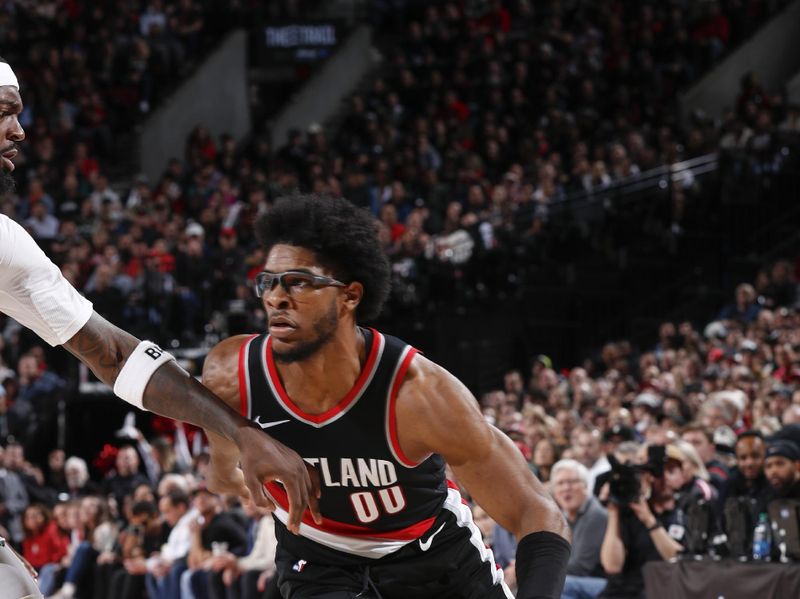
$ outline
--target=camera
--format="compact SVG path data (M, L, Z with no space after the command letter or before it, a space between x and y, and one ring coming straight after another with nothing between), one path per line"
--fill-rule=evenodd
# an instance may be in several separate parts
M664 468L667 458L665 446L652 445L648 447L648 458L646 464L636 465L620 463L612 453L607 456L611 469L609 479L609 498L611 502L620 505L626 505L638 501L641 490L641 472L648 472L658 479L664 475Z

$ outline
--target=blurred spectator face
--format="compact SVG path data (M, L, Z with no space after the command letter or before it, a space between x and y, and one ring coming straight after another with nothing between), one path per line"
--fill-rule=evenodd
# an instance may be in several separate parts
M60 471L64 469L65 461L65 454L63 450L59 449L54 449L56 450L51 451L48 457L48 466L51 472L56 472Z
M704 426L714 429L724 426L730 425L729 418L722 407L718 405L709 405L704 406L702 412L701 421Z
M65 476L68 488L73 489L73 490L82 488L86 483L88 479L88 471L85 462L81 459L76 457L72 457L66 461L65 468Z
M133 503L144 502L148 502L155 503L155 496L152 489L149 485L143 484L136 487L132 496L133 500Z
M119 476L129 476L137 472L139 467L139 459L135 449L131 447L122 447L119 451L116 457L116 471Z
M783 413L782 418L782 422L784 425L800 423L800 405L795 403L787 408Z
M586 483L573 468L559 468L550 481L554 490L554 497L560 508L566 513L571 514L577 513L580 508L586 501L588 497L588 489Z
M506 373L504 379L504 386L506 393L517 394L521 393L523 389L523 382L521 374L517 371L511 371Z
M39 366L35 357L28 355L20 358L18 365L18 373L21 378L30 379L36 378L39 373Z
M769 414L773 416L780 417L790 405L790 400L789 396L781 392L775 391L769 394L768 406Z
M774 490L780 493L784 492L793 486L797 481L800 476L800 463L783 456L771 456L765 460L764 468L765 474L770 485Z
M63 531L71 529L69 515L69 504L65 503L59 503L54 506L53 511L53 516L57 526Z
M707 463L713 459L716 451L714 444L703 431L697 430L692 430L682 433L682 439L692 445L695 449L703 462Z
M679 491L687 481L684 473L683 464L676 460L670 459L665 466L664 471L664 481L668 489L675 492Z
M540 440L535 447L533 457L533 461L536 466L549 467L555 463L555 450L551 442L547 439Z
M600 436L594 431L582 431L578 433L575 445L577 460L589 468L593 466L599 457L601 452L601 445Z
M738 440L735 447L737 466L747 481L753 481L757 479L763 470L765 455L765 447L762 439L755 437L745 437Z
M173 504L171 498L168 496L163 496L159 502L159 511L163 519L170 527L174 527L178 522L186 513L188 511L188 507L186 504L182 503Z
M85 526L95 524L100 508L100 500L95 497L85 497L80 503L78 516L80 524Z
M26 508L24 515L24 527L27 532L32 535L39 534L46 523L46 518L42 508L39 506L33 505Z
M4 459L4 464L7 469L16 471L21 470L24 466L25 460L23 446L16 444L9 444L6 448Z
M194 508L199 512L205 516L215 513L219 509L220 505L219 499L216 495L204 490L201 490L195 494L192 500Z

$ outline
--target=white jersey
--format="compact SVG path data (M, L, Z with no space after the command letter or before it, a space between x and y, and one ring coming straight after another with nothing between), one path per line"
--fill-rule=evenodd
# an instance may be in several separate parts
M43 252L28 233L16 222L0 213L0 311L10 316L26 327L34 331L51 346L62 345L77 333L89 319L93 312L92 303L78 293L64 277L59 269Z

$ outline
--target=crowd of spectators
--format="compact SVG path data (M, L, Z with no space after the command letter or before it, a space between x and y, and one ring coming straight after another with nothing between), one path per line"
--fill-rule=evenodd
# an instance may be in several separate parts
M734 298L700 331L690 322L663 323L651 348L637 354L626 341L609 342L597 357L573 368L558 368L545 354L533 357L530 372L508 371L499 389L484 394L479 401L485 418L508 434L536 474L547 486L573 526L574 546L565 596L639 597L642 591L641 567L649 560L674 558L687 547L687 513L698 498L712 506L713 520L723 526L726 501L742 497L752 501L755 512L765 512L771 499L800 499L800 307L793 269L787 261L778 261L755 282L738 285ZM193 598L274 596L274 532L270 518L238 505L235 498L215 496L204 487L203 474L209 459L197 437L190 440L182 426L148 441L129 419L116 435L118 441L93 463L102 478L90 478L86 461L55 448L41 468L26 460L24 447L12 437L5 439L0 472L0 533L17 543L26 558L41 571L41 587L57 597ZM608 483L612 460L653 466L653 450L662 447L661 474L641 474L650 499L619 506ZM475 506L475 520L513 586L515 539ZM19 370L29 378L37 368L35 350ZM30 401L18 395L14 407Z
M508 433L541 479L547 482L574 529L575 542L565 597L596 596L609 583L602 597L638 597L643 592L642 565L652 559L669 559L688 548L687 513L699 498L711 506L711 517L718 531L725 531L726 508L732 499L746 498L754 516L766 513L771 499L800 499L800 360L797 352L800 330L800 309L794 265L782 259L758 274L758 282L739 284L730 303L722 307L716 319L699 329L690 322L663 322L653 347L637 353L626 340L607 343L597 357L571 369L557 369L546 354L534 357L530 372L507 371L501 388L483 395L480 400L485 418ZM643 484L652 489L648 505L619 505L609 494L610 455L620 462L651 466L653 447L664 447L661 476L643 475ZM648 540L648 531L662 524L675 544ZM499 562L506 567L514 557L502 539Z
M0 210L22 222L102 315L141 336L186 345L214 343L221 335L263 329L263 318L247 282L265 261L252 235L252 225L277 196L296 188L341 195L373 211L397 278L393 302L415 302L444 293L447 286L425 288L423 273L445 265L480 264L484 276L503 278L502 265L517 255L528 261L547 232L549 205L573 192L593 192L647 169L720 149L746 151L762 166L772 161L777 131L800 131L800 111L763 89L753 74L743 77L740 97L719 123L698 115L687 130L678 125L674 95L750 31L750 24L778 9L783 2L582 2L408 3L408 12L386 25L397 42L369 90L351 98L340 131L330 139L319 124L292 133L286 145L275 149L261 138L239 148L232 138L213 139L202 125L187 140L185 156L171 161L157 182L139 175L124 192L108 180L108 150L115 131L130 125L131 113L147 111L163 92L160 76L180 76L206 21L193 1L154 3L147 4L15 3L3 13L4 54L22 74L26 132L17 173L19 192L1 199ZM639 353L626 341L609 342L597 359L567 370L538 355L527 372L509 371L502 388L480 397L485 417L509 435L570 517L579 547L569 573L581 579L569 583L599 592L608 575L637 594L642 560L668 556L659 551L636 553L636 564L622 559L605 527L607 488L608 452L621 460L649 460L645 446L664 446L669 477L648 482L662 494L635 514L646 530L665 513L678 517L671 492L699 494L718 505L731 494L750 494L763 504L774 495L795 492L783 477L764 475L764 461L794 455L792 447L770 449L787 425L800 422L800 314L796 308L795 265L781 260L738 288L735 300L701 331L690 322L664 323L653 349ZM59 406L69 392L66 381L49 367L46 353L13 322L0 315L0 446L0 525L42 575L42 586L59 597L251 597L269 594L275 543L270 519L244 512L231 498L217 497L202 486L207 457L198 434L190 442L181 427L148 440L128 426L123 438L91 464L58 448ZM476 508L476 519L513 583L513 539Z

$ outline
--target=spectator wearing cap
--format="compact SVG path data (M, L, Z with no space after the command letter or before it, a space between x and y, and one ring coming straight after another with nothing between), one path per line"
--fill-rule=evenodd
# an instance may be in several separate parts
M692 445L697 453L710 477L709 482L719 491L724 483L728 478L730 474L727 468L717 455L716 447L714 443L714 432L710 428L706 427L699 423L695 422L689 424L684 427L681 433L682 440Z
M792 499L800 500L800 448L792 441L781 439L770 443L767 448L764 467L765 475L772 491L771 498Z
M632 404L636 431L643 435L651 425L655 424L657 415L662 405L662 398L654 392L647 391L638 394Z
M634 429L624 424L617 423L608 428L604 434L604 442L605 446L604 450L606 454L613 453L621 443L628 442L636 440L636 435Z
M596 597L607 584L600 560L600 549L608 518L606 510L592 493L588 483L588 471L584 465L574 460L565 459L558 462L553 466L551 482L555 499L568 521L572 534L572 551L567 568L567 577L561 599L580 599Z
M764 465L766 446L762 434L758 431L753 430L740 434L735 445L736 467L720 492L718 505L720 512L729 498L746 497L754 500L761 509L765 508L770 492L769 485L764 473Z

